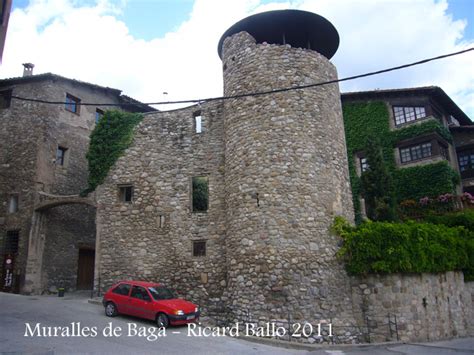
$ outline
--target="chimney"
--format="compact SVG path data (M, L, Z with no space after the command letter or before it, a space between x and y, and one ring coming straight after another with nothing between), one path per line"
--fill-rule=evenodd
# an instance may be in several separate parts
M30 76L34 75L33 74L33 72L34 64L30 63L24 63L23 66L24 66L23 77Z

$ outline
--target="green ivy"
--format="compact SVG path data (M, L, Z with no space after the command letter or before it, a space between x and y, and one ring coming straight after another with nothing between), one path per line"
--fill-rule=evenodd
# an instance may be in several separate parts
M380 101L345 103L343 107L343 115L345 128L349 168L355 214L357 223L361 223L361 207L359 201L361 186L360 178L357 174L354 158L355 153L363 150L369 137L376 136L381 140L384 160L390 172L393 176L398 200L428 196L433 197L445 193L454 192L459 177L455 171L445 162L410 168L397 169L393 150L399 141L419 136L426 133L435 132L451 143L452 137L449 131L435 119L429 119L423 122L414 124L407 127L395 130L390 130L388 109L385 103Z
M332 230L343 238L344 243L337 255L345 261L346 270L352 275L365 275L373 273L419 273L424 272L433 273L460 270L465 272L466 280L470 279L474 260L473 246L474 240L474 233L463 227L449 227L441 224L419 223L411 221L404 223L374 222L366 222L356 227L352 227L340 217L337 217L333 226Z
M453 193L459 181L459 176L449 165L445 160L437 163L410 167L396 170L394 173L394 180L396 183L397 196L399 201L407 199L419 199L423 197L434 197L444 193Z
M142 114L124 112L115 110L111 110L105 112L96 126L91 135L89 149L86 157L88 161L89 170L88 183L88 188L81 193L85 195L95 190L97 186L103 183L110 169L129 146L133 139L133 134L134 128L143 118Z

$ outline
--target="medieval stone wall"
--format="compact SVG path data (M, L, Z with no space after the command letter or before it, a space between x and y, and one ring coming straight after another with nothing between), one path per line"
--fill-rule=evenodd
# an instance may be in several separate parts
M0 199L1 203L0 220L0 247L3 247L7 231L18 230L20 238L15 264L15 272L18 276L18 282L23 290L26 269L28 247L32 217L39 191L56 194L77 194L87 186L87 162L85 157L88 147L90 133L95 124L95 106L81 106L79 114L67 111L63 105L49 105L12 99L10 107L0 110L0 141ZM65 101L66 93L72 94L85 102L118 102L117 92L110 92L60 79L46 79L5 86L1 89L12 89L15 96L55 101ZM48 213L48 231L42 230L38 235L38 242L55 245L54 240L59 240L66 245L74 246L77 240L93 238L95 233L93 214L83 212L82 208L75 206L69 206L65 209L57 208ZM74 278L77 272L77 266L73 268L69 267L70 258L63 258L63 262L56 265L64 271L69 270L70 275L64 279ZM13 193L19 196L19 207L16 213L7 212L9 196ZM66 161L63 166L56 164L56 152L58 145L67 148ZM40 255L29 255L35 262L31 269L36 273L43 268ZM70 232L68 224L63 222L69 219L78 223L75 234ZM52 254L59 253L65 255L62 247L57 250L53 247L47 260L53 260ZM49 282L45 281L42 284L45 290ZM53 219L52 212L56 214ZM48 238L52 239L50 244Z
M387 321L389 312L394 322L396 316L398 332L401 341L430 341L455 337L470 336L474 333L474 316L472 283L464 283L463 272L448 272L437 274L413 274L370 275L366 278L353 278L352 295L355 315L363 328L368 322L372 326L370 341L386 341L389 334ZM395 332L395 325L391 328ZM391 340L395 340L394 336Z
M98 234L97 247L100 253L100 262L96 269L101 284L96 286L103 291L119 280L126 279L137 279L161 282L176 289L180 294L200 303L213 297L220 297L225 281L225 214L224 191L224 136L221 104L216 103L173 111L148 114L136 129L132 145L117 162L98 192ZM191 183L194 176L206 176L209 180L209 207L207 212L195 213L191 207ZM126 184L133 185L133 203L122 202L119 198L119 187ZM192 257L192 241L206 240L206 256ZM203 122L203 133L195 133L194 115L200 111ZM164 226L160 228L160 215L164 216Z
M254 318L265 317L286 318L289 311L297 321L327 320L331 317L336 324L354 323L350 313L350 295L349 278L335 256L340 240L328 232L336 214L353 221L353 211L347 166L346 149L339 90L336 84L267 95L226 100L224 113L225 127L225 176L227 216L226 248L237 252L228 255L228 285L226 293L237 316L250 312ZM326 58L314 51L279 45L259 44L245 31L225 39L223 49L224 77L224 94L230 95L278 89L321 82L337 78L336 69Z

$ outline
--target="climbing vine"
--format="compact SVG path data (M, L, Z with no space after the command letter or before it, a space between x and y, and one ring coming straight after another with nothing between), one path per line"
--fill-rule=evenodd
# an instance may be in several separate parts
M94 190L99 185L103 183L110 169L122 154L129 146L132 141L134 128L143 118L142 114L124 112L115 110L111 110L105 112L97 124L91 135L90 140L89 149L86 157L88 161L89 172L88 181L88 188L82 192L82 195L86 195Z
M397 142L431 132L435 132L448 141L452 143L452 137L449 131L436 120L430 120L404 128L391 131L389 124L389 114L386 104L381 101L352 103L343 104L343 113L349 164L349 168L355 214L357 223L361 222L361 208L359 200L361 189L361 182L356 170L354 155L363 150L369 137L374 136L378 137L382 143L382 150L385 163L393 177L398 200L428 196L435 196L445 193L453 192L459 180L458 174L445 162L409 168L397 169L393 150Z

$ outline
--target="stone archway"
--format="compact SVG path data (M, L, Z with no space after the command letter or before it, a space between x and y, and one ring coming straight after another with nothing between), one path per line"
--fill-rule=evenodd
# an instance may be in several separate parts
M29 234L27 262L26 263L25 281L21 292L28 294L37 294L42 293L47 285L44 281L45 277L44 269L46 264L51 262L51 255L55 255L49 250L45 249L47 245L47 234L51 227L47 222L50 221L54 211L62 208L64 209L71 205L81 205L96 208L95 194L92 194L87 197L81 197L78 195L66 195L68 196L55 195L39 192L36 201L35 207L33 212ZM57 269L50 274L58 274L57 277L65 277ZM64 253L64 245L62 250L52 250L56 253ZM71 226L75 222L71 220ZM71 246L77 249L77 245ZM89 223L94 223L92 219ZM86 245L86 249L91 247ZM47 257L45 261L45 254ZM90 219L90 216L86 217Z

